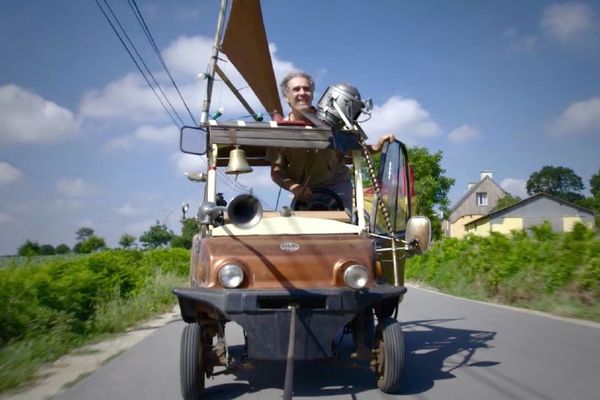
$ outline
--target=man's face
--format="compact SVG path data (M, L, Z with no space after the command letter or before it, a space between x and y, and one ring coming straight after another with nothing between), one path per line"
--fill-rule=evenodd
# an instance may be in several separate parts
M293 110L306 111L310 110L312 106L311 107L313 96L313 94L310 87L309 82L306 78L302 77L294 77L288 82L287 89L287 100L290 106Z

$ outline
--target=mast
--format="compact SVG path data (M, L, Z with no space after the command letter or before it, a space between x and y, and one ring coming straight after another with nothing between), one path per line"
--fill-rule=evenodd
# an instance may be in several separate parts
M208 116L210 105L214 80L216 64L217 64L220 44L222 36L223 29L228 0L221 0L221 5L217 22L217 28L213 45L211 57L208 68L207 75L207 79L206 96L204 100L200 120L200 126L208 124Z

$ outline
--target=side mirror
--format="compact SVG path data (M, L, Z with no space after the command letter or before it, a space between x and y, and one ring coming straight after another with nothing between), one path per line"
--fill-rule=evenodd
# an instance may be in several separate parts
M413 216L408 220L405 237L405 241L407 242L407 248L411 254L423 254L429 247L431 240L431 222L426 216Z
M197 155L202 155L206 154L207 150L207 135L205 130L201 128L188 126L183 126L180 131L180 149L183 153Z

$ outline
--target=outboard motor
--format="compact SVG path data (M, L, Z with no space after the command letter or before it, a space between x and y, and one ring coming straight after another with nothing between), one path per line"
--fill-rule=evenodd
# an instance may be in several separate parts
M335 129L339 130L346 127L350 130L362 112L369 115L372 108L372 99L362 101L358 89L348 84L340 83L328 87L319 101L317 107L317 114L318 118L326 122Z

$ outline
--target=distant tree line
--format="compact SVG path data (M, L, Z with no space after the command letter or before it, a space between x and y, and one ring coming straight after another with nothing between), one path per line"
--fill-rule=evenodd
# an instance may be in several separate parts
M158 221L153 225L138 238L128 233L124 233L120 238L118 244L124 249L138 248L138 241L143 249L154 249L164 247L191 248L193 237L199 230L196 220L191 217L182 221L182 228L181 235L177 235L164 224ZM40 244L36 241L28 240L20 246L17 251L17 255L24 256L51 255L72 253L81 254L86 254L101 251L107 249L105 239L97 235L93 229L88 227L81 227L75 232L76 242L72 249L67 244L60 244L55 247L49 244Z
M581 193L585 190L585 186L581 177L576 174L572 169L560 166L544 166L540 170L535 172L530 175L526 183L527 194L531 196L542 193L546 193L560 199L580 206L588 209L597 215L600 215L600 169L589 179L589 185L591 196L585 196ZM521 201L520 197L508 194L504 197L499 199L498 203L494 210L505 208Z
M423 147L413 147L408 150L410 161L413 169L417 196L413 211L417 214L426 215L432 220L433 233L435 238L441 237L441 219L448 218L449 206L448 192L456 180L445 175L446 170L441 166L442 152L430 153L428 149ZM583 180L572 169L560 166L545 166L530 175L526 185L528 195L546 193L588 209L596 213L597 223L600 227L600 169L589 179L590 196L586 197L581 193L586 189ZM182 220L181 234L177 235L164 224L157 221L138 238L126 232L122 235L118 243L124 249L137 248L152 249L164 247L191 248L193 237L200 229L194 217ZM75 232L77 241L72 250L65 243L55 247L28 240L18 248L18 254L24 256L63 254L71 252L76 253L88 253L100 251L107 248L104 238L97 236L92 228L82 227ZM499 200L495 209L504 208L523 200L519 197L508 194ZM380 154L374 156L375 170L379 170Z

